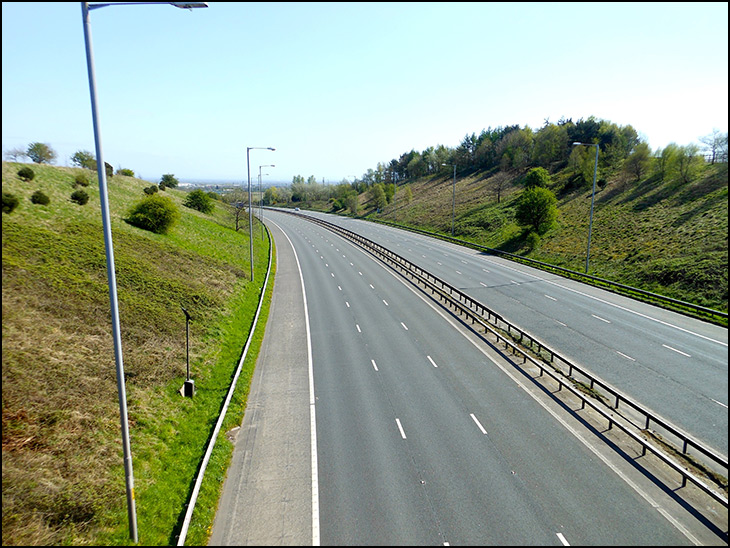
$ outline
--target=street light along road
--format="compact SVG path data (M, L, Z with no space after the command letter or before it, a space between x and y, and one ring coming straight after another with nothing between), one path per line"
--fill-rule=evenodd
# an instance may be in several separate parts
M247 161L248 183L249 220L249 228L250 250L250 276L252 283L254 280L254 268L252 227L252 209L251 188L250 165L250 150L255 149L263 149L273 151L276 149L272 147L247 147Z
M108 198L106 171L101 142L99 118L89 12L95 9L115 5L169 4L176 7L188 9L208 7L206 2L156 2L100 3L91 4L82 2L82 21L84 33L94 136L104 238L111 313L112 329L116 367L116 372L120 413L126 482L128 514L130 533L133 542L137 543L138 539L134 493L134 480L129 437L123 362L118 306L118 302Z

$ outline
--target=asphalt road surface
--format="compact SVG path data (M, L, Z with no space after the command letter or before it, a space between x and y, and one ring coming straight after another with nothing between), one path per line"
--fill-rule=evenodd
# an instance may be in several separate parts
M454 318L364 252L315 224L278 212L265 213L275 238L278 264L272 305L264 342L210 542L214 545L650 545L727 544L726 529L714 527L609 445L598 433L510 367L499 351L482 343Z
M458 288L596 375L728 458L728 329L694 319L487 254L428 237L370 222L311 212L306 212L358 233L390 249Z

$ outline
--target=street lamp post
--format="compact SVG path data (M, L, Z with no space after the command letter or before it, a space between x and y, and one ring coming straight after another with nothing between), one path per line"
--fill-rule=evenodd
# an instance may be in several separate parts
M454 237L454 229L455 207L455 192L456 170L456 164L453 164L453 174L452 197L452 217L451 236ZM448 166L451 164L442 163L442 166Z
M593 218L594 204L596 186L597 166L598 162L599 146L598 144L581 143L582 142L574 142L573 145L586 146L596 146L592 191L591 206L590 211L589 226L587 248L586 257L585 272L587 275L589 268L590 247L591 239L591 235Z
M264 165L259 167L259 184L260 218L262 226L262 239L263 237L263 204L262 181L262 175L261 171L262 167L275 167L275 165ZM268 175L267 173L263 175Z
M129 527L131 539L137 544L138 539L134 489L134 481L129 434L123 361L119 320L118 302L112 238L105 164L101 142L99 118L89 12L94 9L105 7L113 4L100 3L94 4L83 2L81 4L90 95L98 177L106 259L114 350L123 447ZM120 3L115 5L150 4L167 4L186 9L207 7L207 3L201 2L190 3L172 2L135 2L133 3Z
M248 183L249 220L249 229L250 251L250 273L251 281L254 281L254 271L253 248L252 223L252 209L251 188L250 165L250 150L255 149L264 149L272 151L276 149L272 147L247 147L247 161Z

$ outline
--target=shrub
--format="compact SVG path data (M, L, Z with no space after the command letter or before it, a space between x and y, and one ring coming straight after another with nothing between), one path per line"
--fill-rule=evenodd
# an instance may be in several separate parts
M70 200L80 205L84 205L89 201L89 196L87 192L81 189L74 191L71 195Z
M132 225L145 230L160 234L165 234L178 221L180 213L174 203L168 198L158 194L154 194L145 198L131 209L128 218L124 220Z
M540 236L536 231L531 231L528 235L525 242L527 247L529 251L535 251L539 247L541 240Z
M2 209L3 213L11 213L19 204L19 199L14 194L7 192L2 191Z
M147 195L152 195L158 192L159 189L158 189L157 185L152 185L149 187L147 187L143 189L144 193Z
M74 182L74 186L80 186L87 187L89 184L89 180L87 175L83 173L80 173L75 176Z
M25 181L30 181L34 178L35 174L33 170L29 167L26 166L19 169L17 173L20 178Z
M213 210L214 206L210 197L207 193L200 189L196 189L188 193L183 205L192 209L195 209L203 213L209 213Z
M116 172L117 175L121 175L130 177L134 177L135 175L133 170L132 169L124 168L118 168Z
M31 202L35 204L46 205L50 204L50 198L44 193L39 189L32 194L31 198Z

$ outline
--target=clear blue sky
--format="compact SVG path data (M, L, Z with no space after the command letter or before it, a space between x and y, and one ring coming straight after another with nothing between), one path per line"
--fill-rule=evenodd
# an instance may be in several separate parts
M296 174L333 184L360 175L413 149L421 151L431 146L457 147L466 134L513 124L538 129L547 121L596 117L621 125L632 125L654 151L671 143L687 145L716 130L728 132L728 3L257 3L209 2L209 8L189 11L165 5L111 6L90 12L104 159L115 167L131 168L137 175L154 182L167 172L184 181L246 182L246 147L275 147L277 151L251 150L251 178L257 181L259 165L276 164L263 170L265 183L289 183ZM95 151L80 2L2 2L2 151L38 142L48 143L58 154L56 165L70 165L70 157L78 150Z

